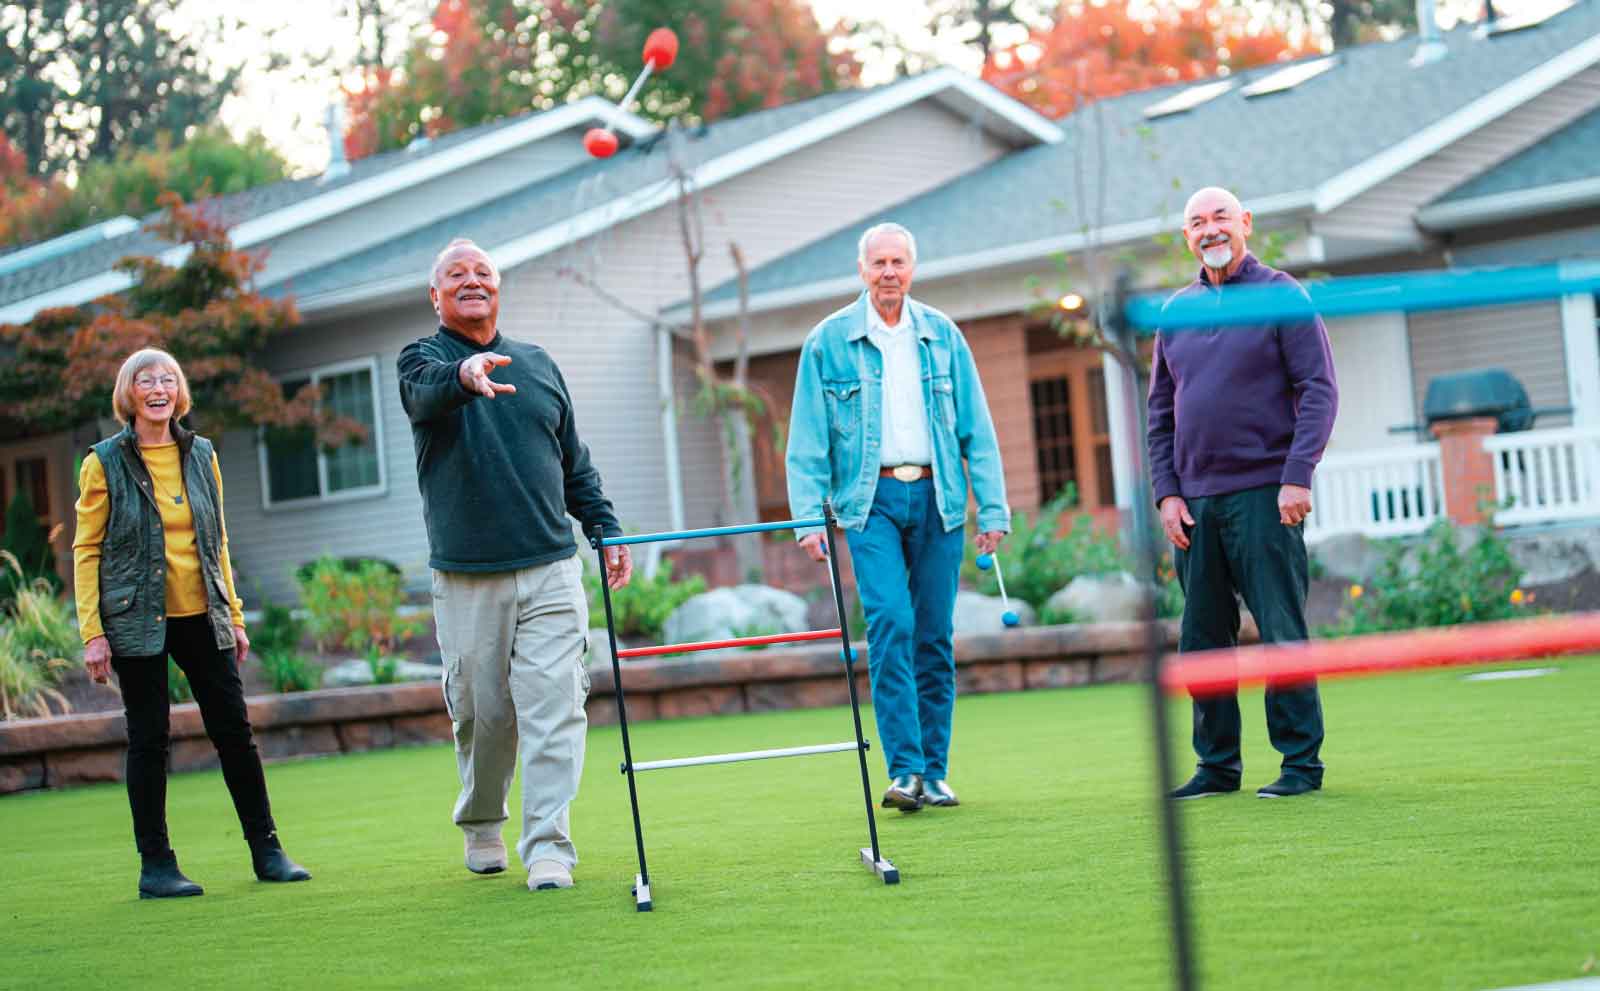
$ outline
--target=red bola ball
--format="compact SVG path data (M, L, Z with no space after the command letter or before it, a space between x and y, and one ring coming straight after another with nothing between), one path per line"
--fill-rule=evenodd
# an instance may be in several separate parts
M662 27L654 30L648 35L643 48L643 61L651 66L654 71L661 71L670 67L675 60L679 47L679 42L675 33L669 28Z
M609 158L618 150L619 144L617 136L610 131L602 128L592 128L586 132L583 141L586 151L592 156L598 158Z

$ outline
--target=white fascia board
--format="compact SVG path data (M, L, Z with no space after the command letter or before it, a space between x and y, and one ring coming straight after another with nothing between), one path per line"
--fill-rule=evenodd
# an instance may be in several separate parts
M1417 132L1410 137L1323 183L1317 190L1316 211L1321 215L1327 213L1536 97L1594 65L1600 58L1600 35L1594 35L1543 64Z
M546 111L412 163L391 168L367 180L359 181L237 225L229 232L236 247L247 247L319 221L579 125L608 116L615 108L611 103L595 96ZM617 128L636 140L653 133L654 127L629 112L618 116Z
M1013 112L1033 113L985 84L973 81L951 69L940 69L883 89L794 127L706 162L693 172L696 186L704 190L894 111L947 90L971 84L987 91L997 113L1007 103ZM672 203L676 195L674 184L654 181L640 190L524 236L492 246L490 253L502 271L524 264L584 238ZM355 300L370 301L403 294L422 285L420 276L407 275L336 293L324 293L301 300L299 308L304 313L321 312ZM1060 131L1043 118L1038 117L1060 140Z
M1022 139L1017 143L1026 144L1034 141L1045 144L1055 144L1064 139L1064 133L1056 123L979 79L948 69L942 69L928 75L947 74L952 85L948 89L994 114L1008 127L998 128L1009 137Z
M237 225L228 231L234 247L246 248L524 145L590 121L606 121L617 108L607 100L591 96L536 115L449 149L310 198ZM44 308L77 305L106 294L125 290L132 282L125 274L109 271L16 302L0 309L0 323L22 323ZM621 112L616 115L615 129L638 141L655 133L656 127L633 113ZM165 264L180 264L188 255L188 247L180 246L158 256Z
M1154 217L1086 232L1077 232L918 264L916 274L920 282L967 275L1013 265L1046 260L1057 254L1079 252L1092 247L1104 248L1148 238L1180 228L1176 217ZM750 296L749 313L767 312L812 303L860 290L859 276L853 274ZM1248 204L1254 217L1278 216L1309 211L1313 199L1308 192L1265 197ZM738 299L726 299L707 304L702 309L703 320L721 320L738 314ZM669 320L683 319L689 308L680 304L662 313Z
M1417 212L1417 223L1426 230L1443 232L1503 222L1529 216L1590 207L1600 204L1600 176L1591 178L1425 206Z

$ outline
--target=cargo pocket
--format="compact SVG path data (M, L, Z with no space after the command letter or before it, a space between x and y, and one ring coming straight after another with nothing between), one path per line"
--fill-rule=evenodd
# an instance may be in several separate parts
M583 585L583 562L575 554L570 560L571 573L570 586L573 595L575 616L578 626L580 642L575 664L575 702L580 709L584 706L592 686L587 664L591 649L591 631L589 625L590 615L586 591ZM601 580L606 580L602 573Z
M458 724L472 719L471 685L461 658L457 656L444 655L442 659L443 694L447 712L452 720Z

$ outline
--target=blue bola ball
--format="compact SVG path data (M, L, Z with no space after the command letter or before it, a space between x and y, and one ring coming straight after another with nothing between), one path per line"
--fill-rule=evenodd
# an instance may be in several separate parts
M1007 627L1017 627L1020 623L1020 617L1015 611L1008 611L1003 614L1002 619L1003 624Z
M857 651L852 647L847 650L841 649L841 660L845 663L852 663L856 661L858 657Z
M979 554L976 559L976 564L979 569L986 571L992 568L994 561L992 554Z

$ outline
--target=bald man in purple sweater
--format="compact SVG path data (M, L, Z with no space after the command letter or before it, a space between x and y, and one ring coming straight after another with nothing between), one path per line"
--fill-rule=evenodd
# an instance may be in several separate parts
M1156 339L1150 385L1148 442L1155 498L1186 599L1180 634L1180 652L1235 646L1240 624L1237 597L1242 597L1266 643L1307 640L1305 610L1309 574L1302 522L1311 511L1311 477L1332 431L1337 408L1337 389L1328 337L1321 319L1315 318L1161 331ZM1233 286L1298 285L1292 277L1263 264L1246 250L1253 217L1228 190L1213 187L1197 191L1186 205L1183 231L1189 248L1203 266L1197 279L1174 296L1225 296ZM1283 755L1280 777L1256 792L1262 798L1291 797L1320 789L1324 771L1319 755L1324 733L1320 700L1315 683L1267 687L1265 712L1272 745ZM1193 744L1199 759L1195 776L1172 793L1179 800L1239 791L1242 768L1240 745L1241 719L1236 695L1194 700Z

